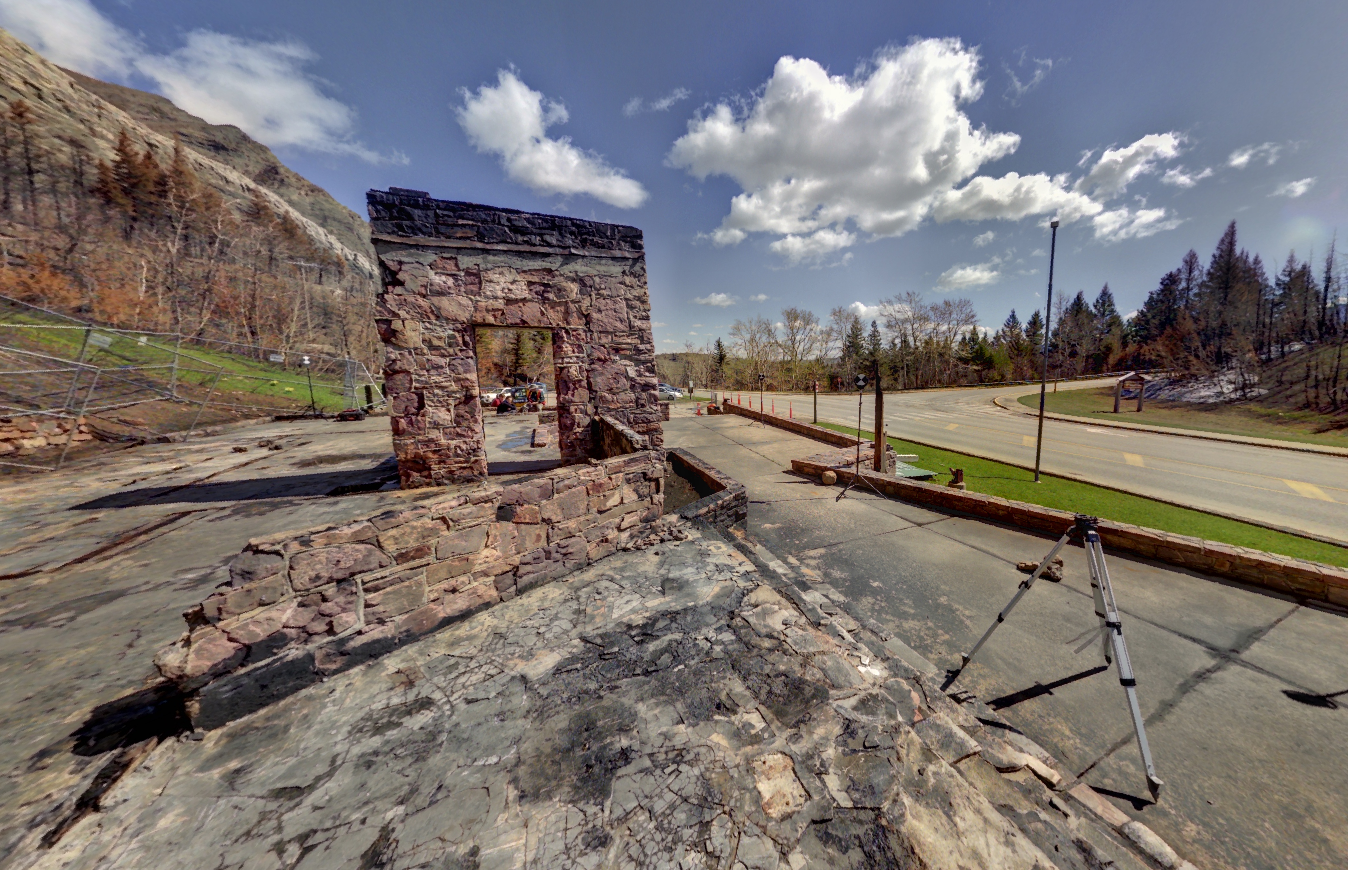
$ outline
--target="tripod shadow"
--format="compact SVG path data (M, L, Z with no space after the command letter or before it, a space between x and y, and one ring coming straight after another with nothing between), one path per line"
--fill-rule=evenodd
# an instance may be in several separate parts
M1348 694L1348 690L1323 694L1316 694L1292 690L1283 690L1283 694L1290 699L1304 705L1326 709L1340 709L1340 704L1334 699Z
M1107 671L1110 666L1102 664L1063 678L1044 684L1037 683L1031 687L996 698L988 701L988 706L995 711L1000 711L1030 700L1047 695L1053 695L1053 690Z
M1157 801L1147 797L1143 797L1106 788L1099 786L1090 786L1090 788L1099 794L1119 799L1130 803L1135 811L1142 811L1149 807L1157 804Z

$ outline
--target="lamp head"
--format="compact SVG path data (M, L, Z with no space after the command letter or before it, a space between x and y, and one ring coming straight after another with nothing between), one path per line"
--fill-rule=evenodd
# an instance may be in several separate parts
M1058 228L1059 224L1059 219L1053 219L1050 224L1050 227L1054 229Z

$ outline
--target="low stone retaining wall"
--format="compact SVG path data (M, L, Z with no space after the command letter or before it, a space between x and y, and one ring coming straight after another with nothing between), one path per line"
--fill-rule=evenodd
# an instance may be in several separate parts
M859 442L857 437L838 432L815 425L754 410L725 401L721 406L723 411L767 423L776 427L791 431L809 438L842 447L853 447ZM864 445L872 443L871 441L862 441L864 453Z
M10 454L20 456L29 455L44 448L64 446L68 441L79 442L89 441L95 438L82 417L77 421L39 417L0 417L0 456ZM72 425L76 428L72 439L71 433Z
M195 725L210 728L262 707L320 679L380 655L475 612L574 571L618 550L660 519L664 499L665 451L655 449L563 468L503 485L490 483L454 489L410 507L342 525L253 539L230 566L231 580L186 614L189 631L156 655L155 664L165 678L196 697L191 709Z
M721 529L726 529L747 519L748 509L747 493L743 484L726 475L682 448L675 448L667 451L667 457L682 475L696 478L712 493L679 509L679 516L685 519L702 521Z
M601 415L592 422L593 431L592 440L599 458L610 458L648 449L649 445L647 438L621 422L606 415Z
M1348 570L1319 563L1103 519L1098 526L1103 544L1112 549L1152 559L1210 575L1219 576L1309 599L1348 607ZM861 477L886 495L912 503L917 503L1059 536L1073 523L1072 513L992 496L865 471ZM791 461L793 471L817 478L825 469L833 469L842 483L850 482L855 475L852 471L807 458Z

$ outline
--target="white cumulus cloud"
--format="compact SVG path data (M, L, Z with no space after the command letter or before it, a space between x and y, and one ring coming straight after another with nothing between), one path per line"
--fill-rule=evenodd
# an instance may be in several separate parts
M668 94L653 101L647 102L640 96L633 97L623 106L623 114L628 117L632 117L643 112L665 112L677 103L686 99L692 94L687 88L677 87Z
M792 265L817 264L856 244L863 232L873 238L903 235L926 221L1016 220L1051 213L1064 222L1098 216L1106 209L1101 202L1124 191L1128 184L1179 153L1184 139L1177 133L1150 134L1123 148L1106 150L1078 182L1064 175L1006 173L1000 177L976 175L983 165L1015 152L1021 137L974 126L962 107L983 94L977 51L956 39L927 39L882 51L850 75L832 75L813 59L780 57L766 83L746 102L723 101L693 119L669 152L668 163L699 179L723 174L741 187L720 225L705 236L718 245L736 245L755 232L777 237L768 247Z
M1179 155L1184 139L1178 133L1169 132L1161 134L1150 134L1123 148L1105 150L1085 177L1076 182L1075 189L1085 193L1091 193L1106 199L1123 193L1127 186L1139 177L1155 171L1158 162L1175 158Z
M994 240L996 233L990 230L976 236L973 240L973 245L976 247L983 247L989 244Z
M1238 169L1244 169L1253 162L1262 160L1266 165L1271 166L1275 164L1279 158L1283 146L1269 142L1258 145L1247 146L1237 149L1230 154L1227 161L1228 166Z
M852 76L833 76L814 60L782 57L747 111L737 112L725 101L690 122L688 132L673 144L668 160L701 180L713 175L729 175L742 189L712 240L730 245L757 231L802 240L828 228L830 233L807 242L791 240L777 249L786 256L822 247L835 252L843 242L855 243L855 235L842 227L850 219L860 230L880 236L900 235L916 227L929 212L934 198L973 175L982 164L1010 154L1020 144L1018 135L976 129L960 106L981 96L977 52L954 39L930 39L883 51Z
M548 127L566 122L569 116L563 103L544 99L542 94L529 88L510 70L499 70L497 85L483 85L474 93L461 88L463 103L457 110L458 120L474 147L481 153L493 153L499 157L508 177L540 193L563 195L585 194L620 208L635 208L644 203L648 194L642 185L608 164L598 154L580 149L567 138L551 138L545 134Z
M879 318L882 313L880 306L876 305L866 305L859 301L854 301L848 308L863 320L871 320Z
M1181 219L1170 217L1166 209L1162 208L1130 210L1127 207L1103 212L1091 219L1095 238L1108 244L1135 238L1144 238L1163 231L1174 229L1182 223Z
M258 41L201 29L188 32L181 47L167 54L152 54L134 37L109 20L87 0L0 0L0 23L52 62L93 76L123 78L135 71L154 82L157 91L181 108L213 124L233 124L269 147L294 147L333 154L353 155L370 162L407 162L401 155L383 156L354 139L356 113L351 107L326 93L327 84L306 70L318 56L300 41Z
M697 297L692 300L694 304L725 308L734 305L738 298L721 292L716 292L703 297Z
M44 57L57 65L93 76L124 75L133 68L135 60L143 51L134 37L108 20L87 0L0 0L0 23L16 37L26 43Z
M354 155L370 162L382 162L385 158L351 139L356 117L352 107L323 93L321 82L303 69L318 56L303 44L293 41L262 42L199 29L188 34L184 46L165 56L144 56L135 63L138 70L156 83L160 92L179 107L213 123L235 125L272 147L297 147L322 152Z
M1200 181L1213 175L1213 170L1208 166L1197 172L1190 172L1181 166L1172 168L1166 171L1161 179L1163 183L1185 189L1194 187Z
M1289 198L1297 198L1303 195L1313 187L1317 180L1314 176L1294 181L1288 182L1276 188L1270 196L1283 196Z
M1002 277L998 262L995 260L988 263L952 266L939 276L936 287L942 290L963 290L972 289L996 283Z
M801 236L789 234L770 244L768 248L783 256L792 266L804 262L820 262L829 255L852 245L856 240L856 235L850 232L824 227L810 234Z
M764 302L768 300L768 295L763 293L759 293L749 297L749 301L759 303Z

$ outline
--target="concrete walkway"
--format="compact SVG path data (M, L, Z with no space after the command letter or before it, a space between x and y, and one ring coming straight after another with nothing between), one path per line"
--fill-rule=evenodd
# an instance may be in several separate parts
M1158 804L1149 804L1117 673L1103 670L1097 643L1076 656L1073 651L1096 627L1082 550L1070 550L1062 584L1039 583L999 631L961 681L1123 810L1155 830L1191 861L1204 867L1341 867L1348 850L1348 761L1341 751L1348 734L1348 710L1308 702L1316 695L1348 689L1348 625L1343 616L1182 571L1111 555L1109 565L1122 612L1158 773L1168 783ZM700 418L681 414L666 424L666 445L683 447L745 483L750 499L748 535L848 594L858 619L873 618L941 668L953 666L1010 598L1021 578L1014 563L1041 558L1051 546L1049 539L854 492L838 503L837 490L789 475L789 460L819 449L807 439L730 416Z

